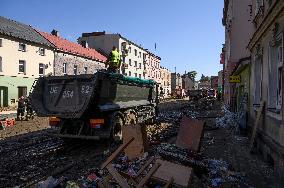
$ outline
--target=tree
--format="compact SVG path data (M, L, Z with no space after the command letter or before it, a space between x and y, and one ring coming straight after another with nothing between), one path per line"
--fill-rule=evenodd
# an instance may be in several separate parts
M187 76L190 78L192 78L190 79L194 81L196 77L197 73L196 71L191 71L187 73Z
M200 80L201 82L204 81L209 81L210 79L210 77L208 76L204 76L203 73Z

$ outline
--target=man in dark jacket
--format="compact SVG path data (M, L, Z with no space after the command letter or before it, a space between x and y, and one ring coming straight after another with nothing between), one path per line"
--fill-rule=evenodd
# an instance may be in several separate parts
M20 119L22 120L24 116L25 108L25 100L23 96L21 96L18 100L17 116L17 120L21 120Z

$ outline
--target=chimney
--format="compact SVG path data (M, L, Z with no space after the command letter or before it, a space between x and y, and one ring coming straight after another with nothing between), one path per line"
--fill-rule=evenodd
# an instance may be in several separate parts
M83 40L82 39L81 44L84 48L88 48L88 42Z
M54 28L51 32L52 35L59 37L60 35L59 36L59 31L55 30Z

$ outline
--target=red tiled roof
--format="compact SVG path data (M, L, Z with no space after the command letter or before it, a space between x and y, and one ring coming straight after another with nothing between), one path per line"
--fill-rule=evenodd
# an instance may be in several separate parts
M89 48L85 48L79 44L75 43L65 39L52 35L46 32L39 31L37 30L40 34L50 42L58 49L65 52L81 56L96 60L103 62L104 62L108 59L94 49Z

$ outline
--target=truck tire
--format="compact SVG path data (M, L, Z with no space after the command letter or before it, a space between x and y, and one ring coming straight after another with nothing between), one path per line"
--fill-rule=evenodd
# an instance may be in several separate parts
M115 141L121 141L122 139L122 128L124 124L124 121L122 117L119 113L114 113L113 115L112 113L110 124L112 125L111 134L111 139Z

